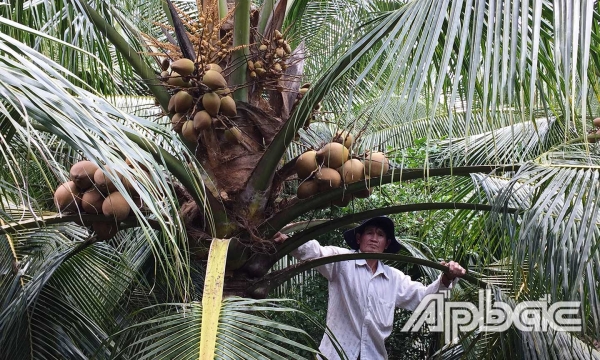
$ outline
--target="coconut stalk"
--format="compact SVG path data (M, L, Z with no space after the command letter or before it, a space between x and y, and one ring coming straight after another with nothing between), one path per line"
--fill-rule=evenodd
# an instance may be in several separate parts
M247 79L247 58L250 35L250 0L235 0L234 28L233 43L234 48L241 47L232 54L231 62L235 70L230 74L230 82L234 87L238 87L233 94L233 98L237 101L248 102L248 88L246 87Z

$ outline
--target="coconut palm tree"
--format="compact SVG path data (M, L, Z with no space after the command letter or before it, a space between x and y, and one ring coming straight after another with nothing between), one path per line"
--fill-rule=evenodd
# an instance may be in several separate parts
M452 216L443 239L461 250L460 256L477 276L469 276L460 295L471 299L478 286L493 286L498 300L517 302L550 293L553 300L580 301L581 333L550 332L466 333L456 345L440 346L438 356L509 357L599 357L592 346L600 333L597 178L596 135L589 120L598 114L598 4L590 1L414 1L408 2L266 1L257 8L248 0L228 4L224 2L19 2L1 8L0 61L2 152L2 204L0 354L8 358L85 358L89 357L164 358L288 358L315 345L289 340L285 332L303 332L263 316L270 311L294 311L289 305L265 299L272 289L296 274L326 262L347 260L364 254L321 259L281 269L273 268L277 261L312 237L375 215L415 211L442 211ZM392 161L388 169L334 189L331 177L318 183L321 193L299 200L296 188L321 176L316 168L305 178L296 176L301 153L347 139L337 131L352 132L351 156L369 165L375 151L384 151ZM447 202L404 204L352 213L340 218L294 223L298 218L324 206L336 206L387 183L434 177L443 178ZM56 193L69 179L72 164L90 160L103 183L122 198L102 203L103 213L67 208ZM421 138L444 149L413 169L399 152ZM211 109L203 99L216 96L219 102L205 131L181 120ZM371 255L444 270L435 262L399 255ZM173 99L187 92L193 107L179 112ZM283 245L271 242L277 231L294 233ZM332 152L320 151L319 164L332 167ZM215 62L222 68L217 81L206 78ZM182 73L180 59L190 59L192 70ZM68 187L69 198L76 203L80 188ZM235 103L234 110L222 110L224 100Z

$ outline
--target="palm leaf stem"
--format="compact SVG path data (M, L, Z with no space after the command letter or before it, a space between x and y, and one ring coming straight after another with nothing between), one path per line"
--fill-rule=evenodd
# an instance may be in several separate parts
M248 47L250 39L250 20L249 16L251 3L250 0L235 0L233 47L241 47L233 53L231 63L237 65L230 77L230 81L233 86L240 86L234 91L233 96L236 101L248 102L248 87L244 86L247 81L247 64L246 57L248 53Z
M168 93L160 83L155 73L147 64L134 48L120 35L114 27L110 24L94 9L85 1L79 3L99 31L102 32L115 47L130 64L146 83L149 89L158 100L166 113L170 97Z
M354 253L348 254L329 256L303 262L290 266L282 270L272 272L255 283L248 289L248 293L257 298L266 297L270 290L280 285L291 278L303 272L319 266L331 263L350 260L363 259L374 259L395 261L429 267L440 270L446 274L448 271L448 267L432 261L414 257L394 254L376 253ZM467 273L461 278L481 288L486 288L488 284L474 276Z

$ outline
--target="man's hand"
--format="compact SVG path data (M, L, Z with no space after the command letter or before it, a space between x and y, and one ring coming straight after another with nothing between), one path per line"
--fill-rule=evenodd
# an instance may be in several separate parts
M288 239L288 237L287 235L280 232L278 232L273 236L272 240L277 244L280 244L284 242L284 241Z
M448 266L449 270L448 272L443 274L442 279L441 279L443 284L447 287L448 287L455 278L459 278L466 274L466 270L459 264L457 262L451 261L448 263L442 260L441 265Z

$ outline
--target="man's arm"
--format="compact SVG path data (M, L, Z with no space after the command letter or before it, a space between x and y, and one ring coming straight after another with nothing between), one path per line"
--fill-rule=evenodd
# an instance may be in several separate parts
M425 296L439 292L441 290L451 289L458 279L466 273L465 269L461 267L458 263L452 261L446 265L445 261L441 264L449 267L449 271L439 276L434 282L427 286L424 285L420 282L413 281L409 276L397 270L396 293L396 307L398 307L410 310L414 310Z
M290 255L299 260L309 260L327 256L329 256L351 252L347 249L331 246L321 246L317 240L310 240L291 252ZM329 280L331 280L335 272L336 266L337 263L329 263L316 268L323 276ZM281 243L287 240L288 236L281 233L277 233L274 238L275 243Z

